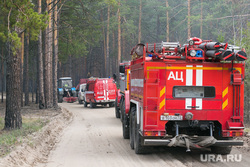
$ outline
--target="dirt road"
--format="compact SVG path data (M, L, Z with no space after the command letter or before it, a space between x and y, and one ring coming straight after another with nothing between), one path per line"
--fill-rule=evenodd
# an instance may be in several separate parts
M100 107L95 109L85 108L77 103L62 103L61 106L72 112L74 116L72 123L64 130L61 138L55 149L50 154L47 164L41 165L48 167L97 167L106 166L123 167L121 166L130 167L132 166L137 167L141 166L146 167L156 167L195 166L199 167L206 166L249 166L250 162L250 156L247 151L241 149L233 148L232 155L242 156L242 160L239 162L202 162L200 158L203 154L203 161L206 154L212 154L207 150L195 150L190 153L186 153L184 148L155 148L151 154L143 155L135 155L134 150L130 150L129 141L122 138L122 131L120 119L115 118L114 113L114 108L104 108ZM222 156L223 160L228 157Z

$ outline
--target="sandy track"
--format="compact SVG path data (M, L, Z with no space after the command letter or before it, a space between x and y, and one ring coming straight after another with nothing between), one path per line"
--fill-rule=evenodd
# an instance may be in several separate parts
M58 145L51 153L48 159L48 163L41 166L52 167L83 167L111 166L118 167L127 166L132 166L139 167L137 166L150 167L154 166L157 167L165 167L169 166L173 167L178 166L195 166L199 167L204 166L249 166L250 162L250 155L248 155L247 151L243 152L241 150L234 148L231 154L242 154L243 158L241 162L221 162L215 163L207 162L205 163L200 161L200 154L209 154L210 152L206 150L203 151L195 150L190 153L186 153L184 148L155 148L150 155L136 155L133 150L130 149L129 140L124 140L122 137L121 121L115 118L114 113L114 108L94 108L96 109L84 108L83 106L76 103L71 104L67 103L64 103L60 105L72 112L74 116L73 122L65 129Z

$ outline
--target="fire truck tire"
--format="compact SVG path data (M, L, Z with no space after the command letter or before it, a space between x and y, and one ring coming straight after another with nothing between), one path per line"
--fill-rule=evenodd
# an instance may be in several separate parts
M117 101L118 99L116 97L115 104L115 112L116 118L120 118L120 114L119 109L117 105Z
M114 107L114 103L109 103L109 107Z
M128 121L129 123L128 118L128 117L129 116L125 115L125 113L123 113L123 119L122 123L123 133L123 138L125 139L129 139L129 126Z
M135 126L134 131L134 149L136 154L143 154L148 153L149 149L149 147L146 147L142 145L142 141L143 141L142 137L139 132L140 125L137 124L137 116L135 113L134 117L133 122L134 120L133 126Z
M225 155L230 154L231 150L232 150L232 146L221 147L219 146L215 147L217 146L212 146L211 149L212 152L216 154L220 154Z
M83 104L83 101L78 99L79 104Z
M131 149L134 149L134 143L135 137L134 139L135 135L134 137L135 128L134 123L135 115L135 111L136 111L135 107L132 107L131 110L130 115L129 119L130 117L129 126L130 124L129 128L130 140L130 145Z
M84 101L84 107L87 107L88 103Z
M124 106L123 108L124 104L124 99L122 98L120 102L120 119L122 123L123 119L123 115L124 111L123 113Z
M96 104L91 101L90 102L90 108L95 108L96 106Z

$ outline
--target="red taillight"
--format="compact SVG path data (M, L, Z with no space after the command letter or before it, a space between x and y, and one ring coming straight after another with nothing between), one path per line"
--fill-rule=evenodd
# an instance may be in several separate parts
M164 131L144 131L144 136L165 136L166 132Z
M240 131L236 130L227 130L223 131L223 137L237 137L245 135L244 134L244 133L241 129Z
M229 133L230 138L231 137L233 136L233 132L231 130Z

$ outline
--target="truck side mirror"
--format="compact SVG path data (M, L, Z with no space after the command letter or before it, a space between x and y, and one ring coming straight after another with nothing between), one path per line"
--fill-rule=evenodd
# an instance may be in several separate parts
M124 65L120 65L119 70L120 73L125 73L125 66Z
M113 78L116 82L116 74L113 74Z

